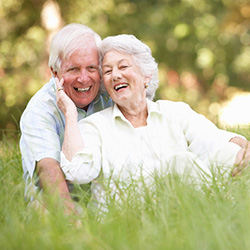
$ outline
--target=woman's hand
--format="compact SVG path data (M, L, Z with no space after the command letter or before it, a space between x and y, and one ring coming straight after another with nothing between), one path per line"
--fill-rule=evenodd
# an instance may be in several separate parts
M232 176L234 176L238 175L243 171L248 168L250 168L250 144L247 140L246 143L242 147L238 153L236 157L236 160L234 169L232 171Z
M57 104L59 108L63 113L65 116L65 118L67 114L73 115L74 114L75 114L77 118L77 111L76 107L74 103L68 96L65 92L64 90L63 83L64 85L64 81L63 77L59 82L59 80L56 76L55 81L56 79L56 85L57 89L56 94L57 100Z

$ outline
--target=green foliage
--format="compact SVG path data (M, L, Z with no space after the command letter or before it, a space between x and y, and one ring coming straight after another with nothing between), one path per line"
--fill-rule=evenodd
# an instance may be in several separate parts
M213 0L209 1L203 0L116 0L107 0L103 1L95 0L76 0L73 4L68 0L62 0L55 2L54 8L56 12L50 13L44 21L44 11L52 1L39 0L1 1L0 3L0 22L1 26L0 37L0 100L2 104L0 108L0 118L1 128L13 129L17 127L20 116L29 99L48 79L50 75L47 65L48 55L48 43L50 37L56 29L66 23L75 22L81 22L91 27L103 37L123 33L132 33L145 42L152 48L153 54L159 64L160 72L160 86L156 98L188 101L196 111L208 114L208 103L217 102L228 97L226 89L230 86L235 86L246 90L250 90L250 34L248 22L250 15L250 6L248 0ZM50 26L45 22L50 20Z
M0 145L0 242L0 249L58 249L62 250L99 249L210 249L250 249L249 232L250 226L250 194L249 169L244 175L234 178L219 174L213 179L212 183L205 182L198 187L184 181L174 175L163 178L156 178L156 188L153 192L142 185L144 192L139 192L137 184L131 185L122 199L110 203L109 212L105 215L96 216L88 210L82 202L83 216L77 218L73 215L65 216L59 204L47 213L28 207L24 199L24 184L22 178L21 156L15 138L16 134L4 135ZM249 136L249 132L239 131L246 136ZM77 219L81 221L81 225L74 223ZM86 196L84 191L81 196Z
M47 58L46 55L46 43L45 45L46 31L41 26L40 15L42 7L44 1L28 0L14 1L4 1L0 0L0 24L1 26L0 39L0 100L1 104L0 111L1 116L0 121L1 125L1 129L14 129L18 127L18 122L22 112L27 103L28 100L34 93L42 83L38 81L44 81L46 76L45 72L41 72L40 64L41 66Z

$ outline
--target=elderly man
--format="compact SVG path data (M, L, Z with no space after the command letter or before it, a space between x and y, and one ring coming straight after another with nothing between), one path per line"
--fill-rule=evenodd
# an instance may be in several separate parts
M26 182L26 198L34 200L36 191L43 189L48 195L58 194L67 213L75 210L74 203L71 198L69 190L70 185L66 182L63 174L60 168L60 153L64 136L65 120L63 113L60 111L56 103L56 92L61 90L56 88L55 77L64 80L64 88L65 92L75 104L77 108L79 120L95 112L110 106L112 101L109 98L107 94L100 89L99 60L99 46L101 42L101 38L92 29L80 24L69 24L60 30L54 37L51 43L49 61L49 66L52 73L52 77L49 82L42 87L31 99L22 115L20 122L21 135L20 144L24 174L24 178Z

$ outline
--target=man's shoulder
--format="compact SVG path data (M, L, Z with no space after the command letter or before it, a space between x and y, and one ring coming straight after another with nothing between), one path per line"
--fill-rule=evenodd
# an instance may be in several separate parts
M99 111L107 108L111 106L112 106L113 102L113 101L110 97L107 92L101 92L98 97L93 103L94 105L94 110L95 108L94 112L98 112Z
M52 80L51 80L47 83L33 95L28 103L24 112L32 111L37 112L37 111L41 112L46 111L46 110L56 106L56 97L54 87Z
M108 103L111 102L113 102L108 93L106 92L102 92L100 93L100 97L104 102Z

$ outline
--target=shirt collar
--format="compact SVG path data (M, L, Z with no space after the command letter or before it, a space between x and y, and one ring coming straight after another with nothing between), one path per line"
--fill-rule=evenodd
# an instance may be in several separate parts
M147 104L149 116L152 114L156 113L157 114L161 115L163 114L159 107L159 104L156 102L150 101L152 100L147 99Z
M148 111L148 116L149 118L152 114L156 114L161 115L163 114L159 108L159 107L158 103L152 101L148 99L146 99ZM119 117L124 120L127 120L122 113L118 107L116 103L115 102L113 109L113 118Z
M114 103L113 110L113 118L116 119L114 118L119 117L123 119L123 120L127 120L126 119L118 107L116 103Z

